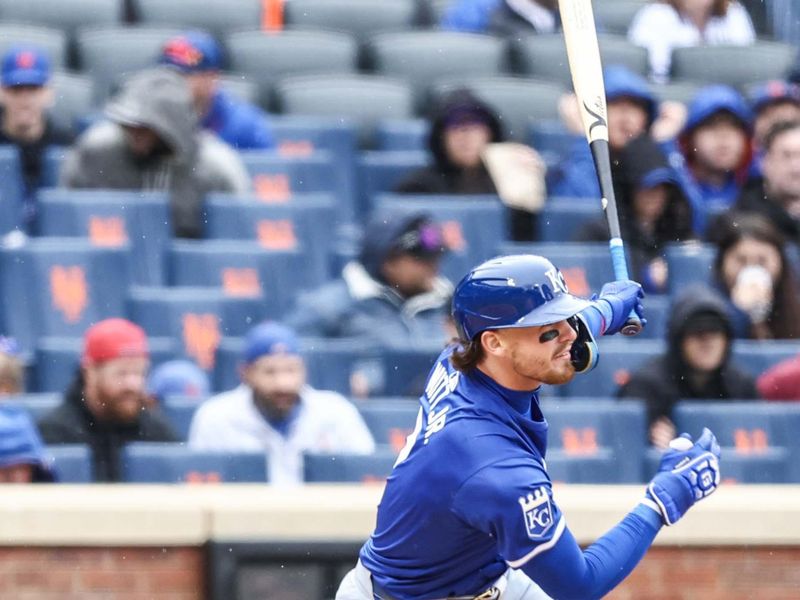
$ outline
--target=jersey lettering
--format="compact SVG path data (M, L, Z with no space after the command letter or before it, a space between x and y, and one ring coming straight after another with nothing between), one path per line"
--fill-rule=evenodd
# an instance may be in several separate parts
M450 408L450 406L445 406L441 411L437 412L432 410L428 417L424 438L424 444L427 444L431 435L441 430L445 426L446 415Z
M431 409L435 408L438 403L455 389L458 383L460 372L454 372L448 375L447 370L442 362L438 362L431 375L425 390L425 395L427 398Z

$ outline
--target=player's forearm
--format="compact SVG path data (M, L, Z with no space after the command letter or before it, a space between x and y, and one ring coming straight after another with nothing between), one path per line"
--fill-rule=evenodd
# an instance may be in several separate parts
M558 543L551 549L536 557L522 568L546 593L560 600L600 598L621 582L636 566L652 543L662 524L660 516L648 507L639 505L618 524L585 551L581 551L570 531L566 529Z

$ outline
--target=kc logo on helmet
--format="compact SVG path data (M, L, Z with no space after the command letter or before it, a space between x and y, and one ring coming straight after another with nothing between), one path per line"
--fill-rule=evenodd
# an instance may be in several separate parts
M553 523L553 517L549 494L545 486L541 486L526 496L522 496L518 500L522 510L528 537L535 540L543 538L551 528Z

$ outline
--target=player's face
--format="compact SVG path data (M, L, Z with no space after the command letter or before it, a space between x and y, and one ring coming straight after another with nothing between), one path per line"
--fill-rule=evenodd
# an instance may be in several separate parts
M575 371L571 361L570 350L578 335L565 319L552 325L497 330L508 348L508 360L512 369L523 386L517 389L534 389L541 383L556 385L566 383L574 377Z
M86 400L91 412L100 419L108 422L127 423L134 422L146 404L145 382L149 366L148 359L141 357L123 357L87 367L84 372L85 378Z
M695 158L701 165L713 171L720 172L730 172L735 170L741 165L747 145L747 136L738 123L733 117L725 114L719 114L697 128L692 138L694 147L690 151L694 152Z
M621 149L631 140L643 134L647 127L648 114L641 102L628 98L620 98L608 103L608 130L610 146L615 149Z
M299 401L299 394L306 381L306 372L302 357L292 354L274 354L263 356L244 368L242 372L243 382L253 390L254 399L258 406L273 418L282 419L286 417Z
M449 160L455 165L461 168L476 168L481 162L481 153L491 140L491 130L483 123L464 123L446 128L443 135L444 147Z
M754 139L757 145L761 145L767 132L773 126L778 122L787 121L794 121L800 119L800 104L790 101L784 101L771 104L766 107L756 116L754 124Z
M800 198L800 129L792 129L776 137L773 142L769 152L765 155L762 167L769 193L779 200Z
M782 270L782 261L779 251L773 245L763 241L751 238L744 238L728 249L722 261L722 275L727 289L733 289L740 271L747 266L757 265L763 267L771 275L773 282L779 280Z
M723 363L727 347L727 338L724 332L718 331L711 331L707 332L697 332L688 334L684 337L682 345L683 358L687 365L694 370L704 372L710 372L719 368Z

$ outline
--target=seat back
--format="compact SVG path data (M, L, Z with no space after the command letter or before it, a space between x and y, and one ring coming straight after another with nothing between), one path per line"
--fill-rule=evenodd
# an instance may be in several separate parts
M203 401L196 398L181 396L172 396L164 399L159 409L165 417L181 440L187 441L192 419L197 409Z
M392 0L392 2L377 2L373 0L288 0L284 7L285 24L289 28L324 29L348 33L362 39L377 32L409 29L414 25L417 9L415 0Z
M49 463L56 476L58 482L63 483L84 484L93 482L91 451L88 446L83 444L67 444L65 445L55 445L47 446L45 451Z
M673 79L680 81L684 80L707 83L719 83L734 86L742 86L755 81L764 81L784 78L793 64L796 56L796 48L791 44L773 41L758 41L754 44L741 46L718 45L675 48L672 54L671 67Z
M64 69L67 64L67 35L59 27L46 27L38 25L24 25L17 22L0 23L0 55L4 55L11 46L19 44L30 45L42 49L49 59L53 69ZM6 20L2 12L0 12L0 19ZM2 10L2 3L0 3L0 10Z
M93 99L93 83L91 77L62 72L55 72L50 82L54 91L54 104L49 113L55 125L66 130L76 131L80 119L91 113L95 106ZM51 182L52 186L56 182Z
M395 452L399 452L405 444L408 436L414 429L420 406L418 402L405 398L371 398L370 400L359 404L358 409L363 419L370 431L376 444L389 445Z
M218 34L239 29L248 29L257 25L261 20L261 11L262 3L258 0L204 0L201 10L194 0L172 0L165 2L158 0L133 0L138 20L146 27L178 27L186 29L202 29Z
M63 2L59 0L28 0L21 2L14 0L0 0L0 20L18 23L30 23L64 30L71 33L77 28L88 26L108 26L119 24L122 19L122 3L118 0L77 0L69 2Z
M386 479L391 472L396 456L395 450L387 447L383 447L375 450L374 454L366 455L326 454L306 453L304 457L304 479L305 483L333 482L340 483L349 482L378 483Z
M0 145L0 197L2 201L0 205L0 234L4 234L20 227L23 223L23 208L24 184L22 178L22 170L20 156L17 147L10 145Z
M393 192L400 183L414 171L428 165L432 161L428 152L417 150L409 151L369 151L360 153L357 163L357 169L359 185L359 213L363 215L369 214L373 199L380 193Z

